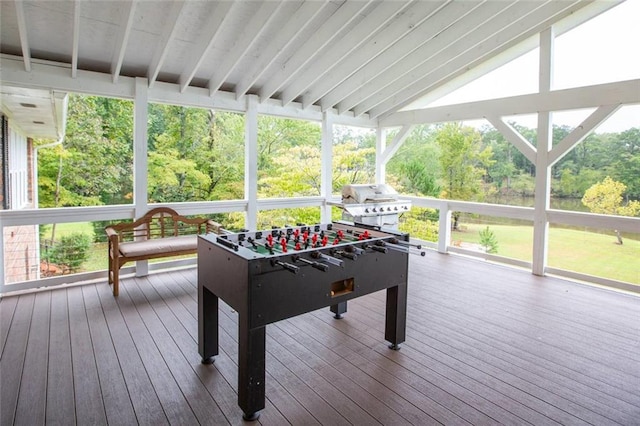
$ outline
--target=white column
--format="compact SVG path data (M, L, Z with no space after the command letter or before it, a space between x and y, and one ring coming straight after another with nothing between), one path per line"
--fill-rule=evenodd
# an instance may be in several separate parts
M533 257L532 266L532 274L543 276L547 262L548 236L549 224L547 218L547 211L550 206L550 193L551 171L549 156L552 146L552 113L548 111L540 111L538 116L535 189L534 212ZM548 28L540 34L540 42L539 93L549 93L552 87L553 73L553 50L554 34L552 28Z
M5 260L4 237L4 227L0 222L0 253L2 253L2 257L0 260L0 293L4 293L5 278L4 269Z
M148 83L147 79L137 77L135 81L134 115L133 128L134 133L133 142L133 183L134 189L133 193L135 217L138 218L145 214L148 209L148 154L147 145L148 131L147 127L148 121ZM148 260L136 261L136 276L143 276L148 275Z
M450 243L451 239L452 211L451 213L448 202L444 201L440 203L439 212L439 224L438 245L437 249L439 253L446 254L448 251L448 247Z
M384 154L386 146L386 129L379 127L376 130L376 161L375 180L376 184L384 184L386 180L386 163L384 160Z
M333 168L332 163L333 135L333 115L331 111L326 111L323 113L322 128L321 155L321 196L324 198L325 202L321 210L321 223L327 223L331 222L331 206L325 203L332 198L332 172Z
M247 200L247 210L245 214L245 228L250 229L257 229L257 197L258 151L258 115L257 111L258 99L257 95L247 95L247 104L245 118L245 200Z

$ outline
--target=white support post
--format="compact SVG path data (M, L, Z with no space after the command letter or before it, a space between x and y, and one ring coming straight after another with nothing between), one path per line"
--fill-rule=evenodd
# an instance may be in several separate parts
M134 202L135 217L138 218L145 214L148 209L148 158L147 145L148 131L147 127L148 121L148 86L147 79L137 77L135 81L134 116L133 154ZM143 276L148 275L148 261L144 260L136 262L136 276Z
M552 113L548 111L540 111L538 117L536 164L535 192L534 209L534 224L532 274L543 276L546 269L548 248L548 235L549 223L546 216L550 205L550 193L551 167L549 159L549 154L552 148ZM553 46L554 36L552 28L548 28L540 34L539 93L549 93L552 87L553 69Z
M258 185L257 181L258 169L258 99L257 95L247 95L246 99L245 130L245 198L247 201L247 210L245 214L245 228L250 229L257 229L257 193Z
M320 191L325 203L321 209L321 223L327 223L331 222L331 217L332 207L326 203L332 198L332 174L333 166L332 162L333 142L333 123L334 119L332 111L326 111L323 113L322 126L321 154L321 186Z
M452 221L451 223L452 213L447 202L442 202L440 206L439 215L439 224L438 247L438 252L444 254L448 253L448 248L451 238L451 229Z
M5 251L4 246L4 227L0 222L0 253L2 253L2 257L0 260L0 294L4 294L5 278L4 269L5 259L4 255Z
M386 163L384 160L384 154L386 147L386 129L379 126L376 130L376 158L375 181L378 184L384 184L386 181Z

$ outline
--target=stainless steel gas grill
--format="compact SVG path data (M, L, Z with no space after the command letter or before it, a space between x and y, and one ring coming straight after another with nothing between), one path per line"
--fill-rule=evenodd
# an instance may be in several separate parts
M340 207L343 209L342 219L356 223L397 230L399 221L400 214L409 211L411 207L411 202L406 200L400 200L397 192L387 184L353 184L343 186L342 191L342 203Z

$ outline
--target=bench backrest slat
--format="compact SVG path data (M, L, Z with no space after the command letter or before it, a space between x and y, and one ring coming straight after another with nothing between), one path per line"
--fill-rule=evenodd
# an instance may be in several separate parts
M117 233L119 241L134 241L138 240L162 238L173 236L201 234L213 232L218 234L222 229L220 225L214 221L204 218L189 218L178 214L172 209L165 207L159 207L151 210L140 218L132 222L124 222L106 227L107 232Z

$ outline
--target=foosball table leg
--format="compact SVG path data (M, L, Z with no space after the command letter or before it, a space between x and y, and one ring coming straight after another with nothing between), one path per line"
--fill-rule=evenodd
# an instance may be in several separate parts
M407 288L405 284L394 287L387 288L386 312L385 319L385 339L391 343L390 348L396 350L400 350L400 344L405 341L406 325Z
M243 412L243 418L248 421L257 420L260 414L259 411L265 408L265 372L266 328L265 326L254 328L249 328L249 315L245 312L239 312L238 357L238 403Z
M200 284L198 287L199 294L198 301L198 314L199 318L198 325L198 340L199 352L202 358L202 364L213 364L214 358L218 353L219 348L218 335L218 298L209 290Z
M334 318L338 319L342 319L342 315L347 312L347 302L345 301L339 303L335 305L330 306L330 311L334 314Z

